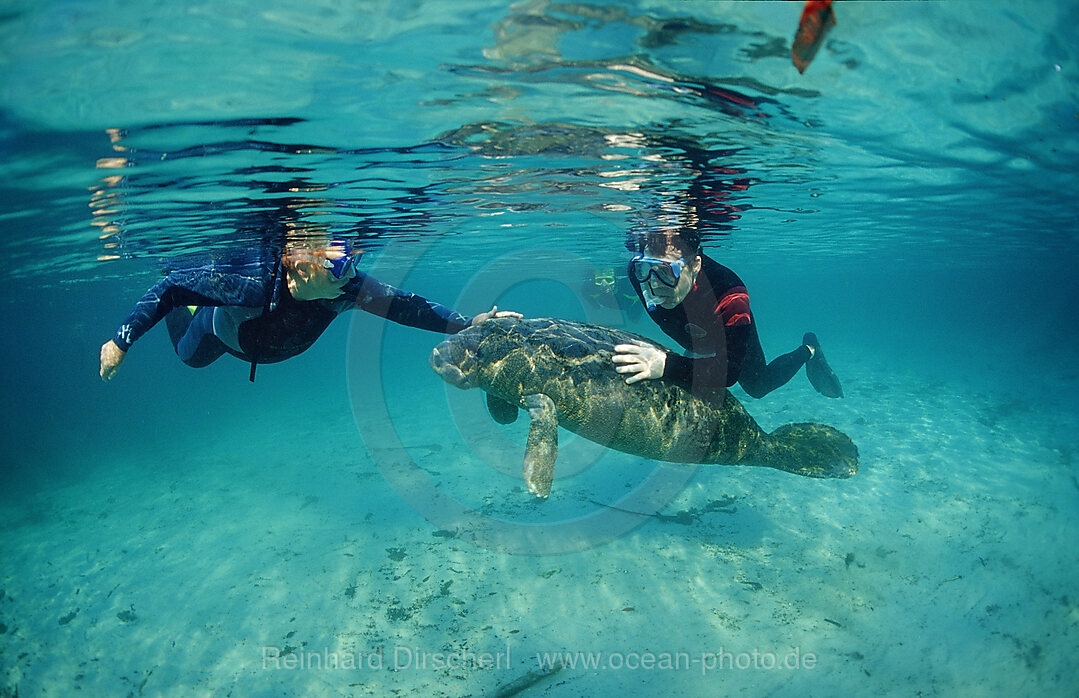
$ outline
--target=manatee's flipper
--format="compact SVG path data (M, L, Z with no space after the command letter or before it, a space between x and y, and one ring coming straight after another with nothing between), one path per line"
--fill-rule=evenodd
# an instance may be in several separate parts
M824 478L849 478L857 472L859 465L859 454L856 446L848 436L830 426L812 423L797 423L779 427L767 436L766 456L753 464L764 465L807 477Z
M516 421L518 417L518 407L487 392L486 397L487 408L492 418L500 424L510 424Z
M831 398L839 398L844 395L838 378L828 364L820 347L818 339L814 333L806 333L803 338L803 343L814 348L813 355L806 364L806 374L811 384L817 392Z
M549 495L552 484L555 460L557 455L557 417L555 405L548 396L541 394L532 394L524 397L524 402L528 409L531 421L524 462L524 479L529 490L538 497L545 498Z

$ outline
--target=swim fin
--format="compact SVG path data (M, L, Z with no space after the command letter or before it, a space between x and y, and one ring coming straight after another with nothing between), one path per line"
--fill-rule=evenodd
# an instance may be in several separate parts
M835 15L831 7L832 0L807 0L792 45L791 54L793 63L801 75L805 71L822 44L827 33L836 23Z
M835 398L843 397L843 391L838 378L827 362L815 334L811 332L804 334L803 343L814 348L813 355L806 364L806 375L814 389L826 397Z

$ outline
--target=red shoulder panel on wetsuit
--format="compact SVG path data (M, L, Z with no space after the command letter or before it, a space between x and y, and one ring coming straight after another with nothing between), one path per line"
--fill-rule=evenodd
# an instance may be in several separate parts
M748 292L744 286L737 286L731 288L720 300L715 309L716 314L721 317L725 327L748 325L752 323Z

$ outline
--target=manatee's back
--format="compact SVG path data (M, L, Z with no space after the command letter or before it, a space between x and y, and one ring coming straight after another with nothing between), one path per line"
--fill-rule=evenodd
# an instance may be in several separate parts
M477 363L483 365L488 390L513 403L519 403L523 396L535 393L546 393L558 406L560 419L574 420L584 405L576 405L602 397L611 398L626 389L623 379L615 372L611 357L615 344L644 338L619 330L569 321L540 318L519 320L503 318L484 322L482 328L487 332L476 352Z

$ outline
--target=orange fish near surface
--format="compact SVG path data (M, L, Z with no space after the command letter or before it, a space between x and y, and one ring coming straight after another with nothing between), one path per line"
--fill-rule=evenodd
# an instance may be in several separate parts
M803 73L815 55L829 29L836 24L834 13L831 8L832 0L808 0L805 4L802 16L794 38L791 51L793 62L799 73Z

